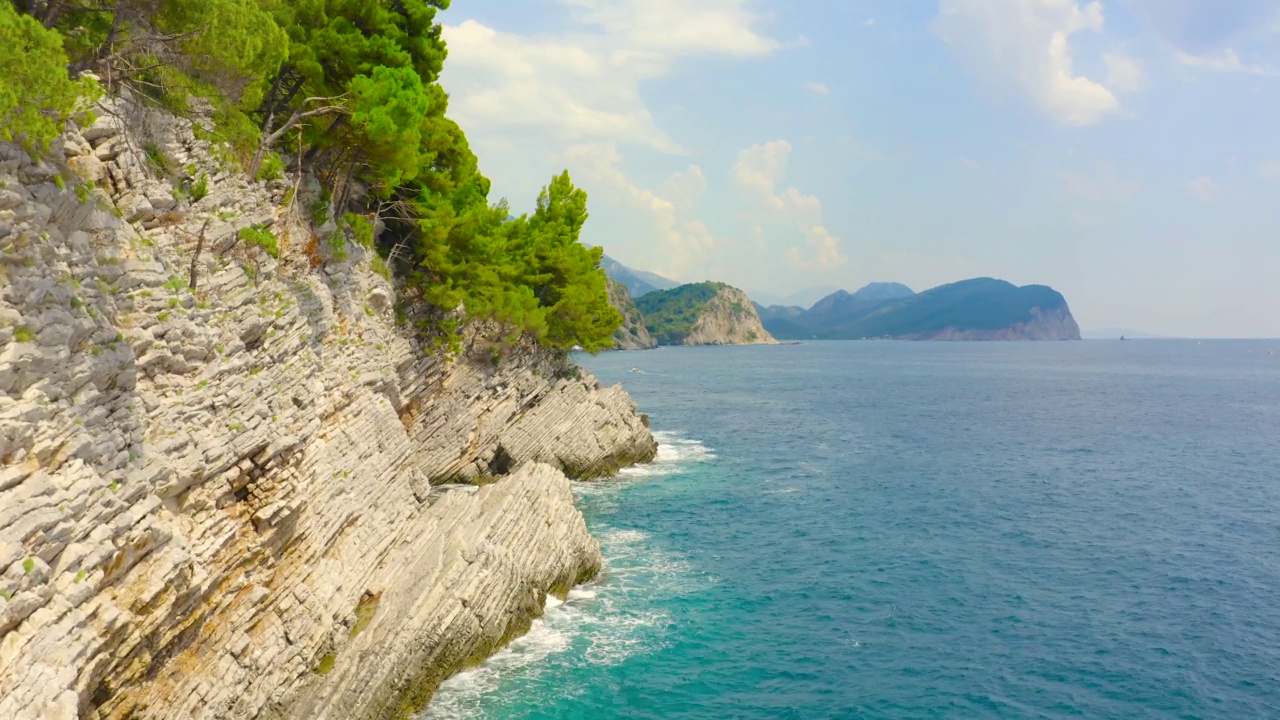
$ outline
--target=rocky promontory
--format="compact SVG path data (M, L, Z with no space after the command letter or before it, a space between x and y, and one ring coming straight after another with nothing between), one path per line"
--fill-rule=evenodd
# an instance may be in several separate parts
M762 310L765 326L780 339L851 339L1052 341L1080 339L1080 331L1063 295L1054 289L1041 285L1017 286L1005 281L989 278L976 278L937 287L917 294L898 283L874 283L855 293L839 291L824 298L810 308L773 307Z
M628 292L626 286L610 277L606 277L610 303L623 317L623 323L614 334L618 350L643 350L657 347L657 343L647 329L643 316Z
M301 174L257 184L222 163L186 120L110 101L94 125L70 129L38 163L17 146L0 144L0 717L16 719L404 718L423 707L441 681L525 631L546 600L599 571L600 554L572 500L568 477L592 478L653 457L657 444L625 391L604 387L557 352L499 342L481 325L470 325L461 355L435 353L397 320L397 290L377 257L323 211L317 182Z
M680 286L674 289L648 293L636 301L651 335L661 345L726 345L773 344L777 342L763 326L753 303L743 291L722 283L707 282Z

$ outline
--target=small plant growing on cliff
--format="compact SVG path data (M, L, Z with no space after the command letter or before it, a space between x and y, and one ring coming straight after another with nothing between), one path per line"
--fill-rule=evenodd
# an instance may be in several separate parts
M272 181L277 180L283 177L285 167L283 161L279 155L273 152L268 152L264 158L255 178L261 181Z
M256 225L240 229L238 236L247 245L257 247L274 259L278 259L280 254L278 238L271 232L261 225Z
M143 151L147 165L159 176L166 176L172 173L172 162L160 147L155 142L148 142L143 145Z
M6 602L12 600L12 593L8 590L4 589L0 589L0 599L4 599Z
M209 195L209 179L207 174L202 173L191 189L191 198L193 202L198 202Z
M353 213L346 213L343 217L344 222L351 231L356 242L363 247L368 248L372 248L374 244L374 224L364 216Z
M25 343L34 341L36 337L36 333L25 326L21 326L15 329L15 341Z
M29 574L33 572L35 568L35 562L33 558L28 557L24 561L22 565L24 572Z
M164 284L164 287L174 294L179 293L187 288L187 281L181 277L176 275L170 277L168 281Z

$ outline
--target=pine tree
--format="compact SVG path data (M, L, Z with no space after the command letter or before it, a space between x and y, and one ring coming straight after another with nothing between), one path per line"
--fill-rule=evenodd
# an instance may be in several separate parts
M95 93L97 87L90 80L72 81L68 72L68 59L59 33L45 28L31 16L18 14L10 2L0 2L0 88L0 139L21 144L30 152L36 153L47 149L51 141L61 133L66 122L73 114L81 97Z

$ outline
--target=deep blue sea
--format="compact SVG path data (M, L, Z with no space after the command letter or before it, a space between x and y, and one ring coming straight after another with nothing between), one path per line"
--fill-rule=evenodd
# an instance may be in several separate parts
M1280 342L1137 341L1065 343L814 343L801 346L667 349L579 358L606 383L622 382L650 418L662 444L657 462L609 482L576 487L581 506L606 555L606 575L549 608L532 632L484 666L456 677L444 687L424 717L689 720L819 718L912 719L957 718L1280 719Z

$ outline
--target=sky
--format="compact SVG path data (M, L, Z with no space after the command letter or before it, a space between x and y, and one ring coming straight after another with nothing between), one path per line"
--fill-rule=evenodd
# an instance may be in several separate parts
M1064 294L1082 328L1135 328L1161 336L1280 338L1280 1L1271 0L456 0L442 16L449 55L442 81L450 96L450 115L463 127L493 186L492 199L507 198L516 214L533 210L539 189L564 168L589 195L590 218L581 237L623 263L686 282L719 279L763 296L785 297L814 287L856 289L872 281L900 281L918 290L980 275L1054 287Z

